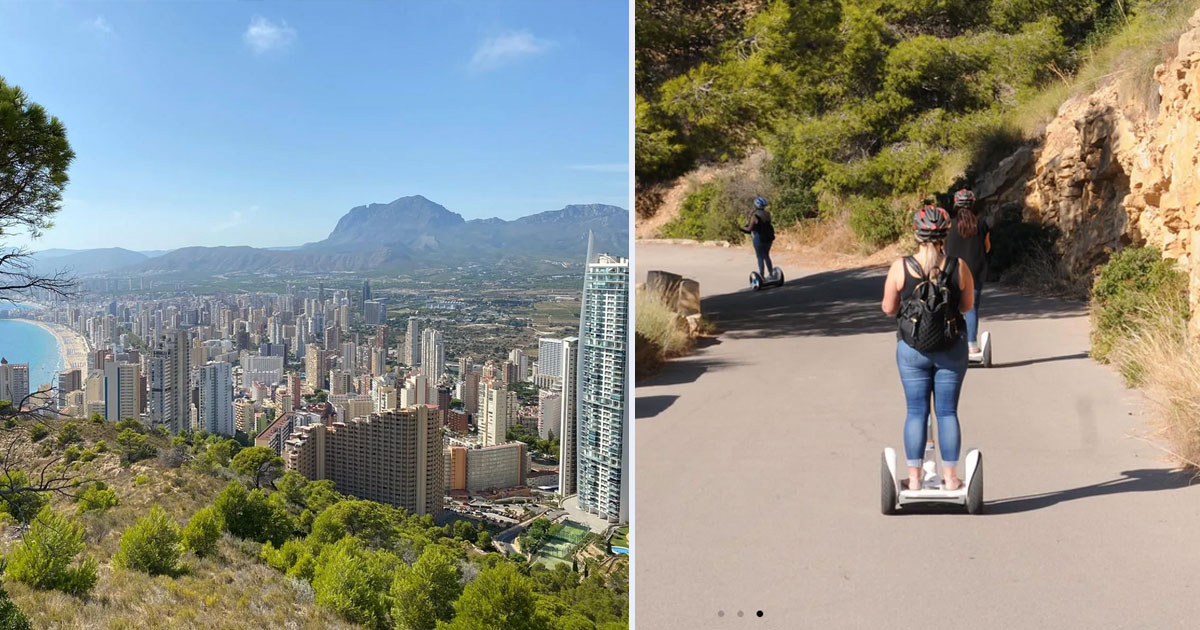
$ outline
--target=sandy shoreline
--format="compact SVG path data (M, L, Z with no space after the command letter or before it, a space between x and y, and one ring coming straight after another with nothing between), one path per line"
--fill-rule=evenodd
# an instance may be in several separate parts
M59 348L59 353L64 365L63 371L74 369L80 369L86 379L88 359L88 346L83 336L66 326L61 324L43 322L38 320L19 318L13 318L36 325L50 333L56 338Z

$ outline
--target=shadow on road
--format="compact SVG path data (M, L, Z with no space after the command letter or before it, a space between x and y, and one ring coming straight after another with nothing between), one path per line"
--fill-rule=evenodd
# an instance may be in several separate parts
M985 514L994 515L1020 513L1049 507L1064 501L1120 493L1171 490L1190 486L1193 478L1191 474L1180 470L1162 469L1140 469L1129 471L1124 471L1121 478L1072 489L1010 498L986 502Z
M649 377L637 379L637 387L676 385L693 382L705 373L711 370L726 367L733 364L723 360L707 360L702 355L668 361L659 372Z
M702 301L702 311L721 331L743 337L836 336L895 331L895 321L880 310L886 266L822 272L790 281L779 288L756 292L746 290L708 297ZM982 317L984 328L987 321L1070 317L1086 314L1086 305L1056 299L1035 297L985 289Z
M1050 357L1044 357L1004 363L996 363L991 366L991 369L1002 368L1021 367L1035 364L1051 362L1077 360L1086 359L1090 356L1088 352L1079 352L1073 354Z
M636 413L635 418L641 419L654 417L672 405L678 397L677 395L657 395L653 396L642 396L636 397Z

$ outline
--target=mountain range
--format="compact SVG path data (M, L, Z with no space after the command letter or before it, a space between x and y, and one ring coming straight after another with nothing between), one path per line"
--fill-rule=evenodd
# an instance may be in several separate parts
M587 238L591 230L598 251L627 256L628 247L628 210L619 207L599 204L573 205L508 221L497 218L468 220L421 195L399 198L391 203L357 206L342 216L326 239L294 247L283 248L227 247L187 247L161 253L157 251L142 253L119 248L84 250L47 250L35 253L35 268L40 274L53 269L72 268L77 275L108 274L176 273L281 272L300 270L345 271L380 271L405 268L429 268L467 263L538 260L582 261L586 254Z

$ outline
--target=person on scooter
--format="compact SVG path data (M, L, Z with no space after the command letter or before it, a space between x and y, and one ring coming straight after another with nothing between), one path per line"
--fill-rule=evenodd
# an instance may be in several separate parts
M755 209L750 216L747 226L740 228L742 232L750 234L757 259L759 275L765 279L775 272L769 254L774 238L774 231L770 214L767 210L767 200L759 195L754 202ZM764 274L764 264L766 272Z
M969 187L963 187L954 195L954 208L955 212L945 248L948 255L955 256L966 262L971 272L974 283L974 306L965 316L967 337L970 355L978 355L982 352L978 337L979 305L988 267L987 255L991 247L989 228L986 222L979 220L974 211L975 196Z
M968 363L966 338L959 331L954 343L943 351L921 352L908 345L898 329L896 360L906 399L906 416L904 434L909 489L921 489L921 476L931 395L936 413L943 466L944 490L958 490L962 485L956 470L961 444L960 429L957 412L958 400ZM919 245L917 255L898 259L892 264L885 282L882 309L889 316L897 316L905 300L912 296L925 277L937 282L948 259L944 246L950 228L950 218L944 209L928 203L915 213L913 225ZM972 277L968 265L959 258L955 269L948 270L950 304L957 307L952 314L957 320L955 330L962 331L962 314L972 310L974 295Z

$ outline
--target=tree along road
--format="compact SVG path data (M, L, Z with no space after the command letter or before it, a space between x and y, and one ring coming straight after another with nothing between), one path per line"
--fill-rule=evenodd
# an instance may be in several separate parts
M668 270L699 280L705 314L723 332L690 356L672 361L636 387L635 605L638 628L847 628L890 627L1017 628L1193 628L1200 618L1200 495L1155 447L1134 436L1147 433L1142 395L1125 388L1114 370L1087 359L1089 327L1085 304L1016 295L990 285L983 296L981 328L994 336L994 367L971 367L966 377L959 410L964 449L979 447L984 455L986 509L980 517L951 510L884 516L880 512L880 452L887 445L903 454L904 399L895 363L895 323L879 309L885 268L811 272L785 264L786 285L754 294L746 284L754 259L750 250L638 242L636 256L639 280L650 270Z

